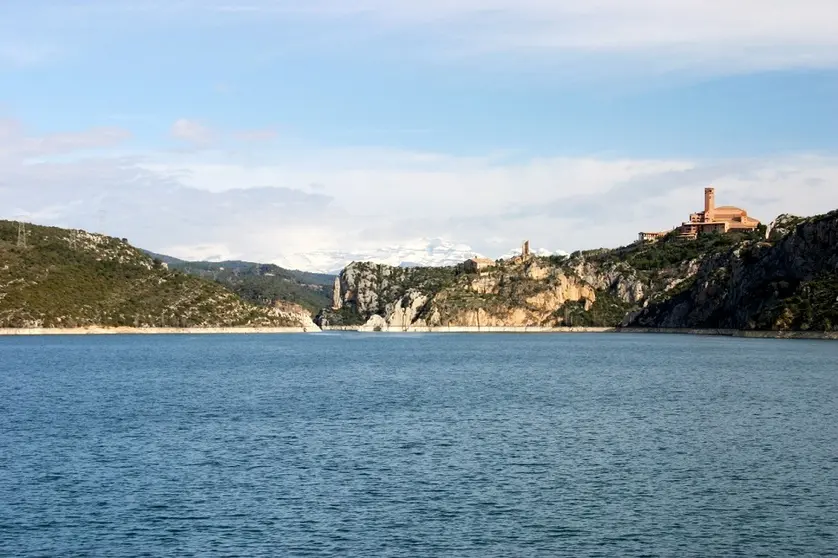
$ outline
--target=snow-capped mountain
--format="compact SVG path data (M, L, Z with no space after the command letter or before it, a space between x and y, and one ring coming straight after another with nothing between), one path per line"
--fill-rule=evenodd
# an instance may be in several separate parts
M273 262L282 267L322 273L337 274L352 261L363 261L405 267L427 266L434 267L454 265L481 254L477 253L468 245L451 242L440 238L430 239L423 238L410 243L388 246L370 250L346 251L313 251L305 253L282 255Z
M473 257L484 257L484 254L478 253L468 245L439 238L430 239L422 238L412 242L369 250L348 251L332 250L313 251L304 253L281 255L272 262L277 265L287 268L320 273L337 274L352 261L370 262L403 267L435 267L455 265ZM557 255L568 255L563 250L551 251L543 248L531 252L542 256ZM519 247L499 257L507 259L521 254Z

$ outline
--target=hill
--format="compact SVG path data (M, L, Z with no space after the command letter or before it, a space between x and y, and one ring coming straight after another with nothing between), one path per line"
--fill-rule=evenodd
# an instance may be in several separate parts
M170 269L181 271L190 275L218 282L226 287L246 301L258 305L270 305L279 300L295 303L305 308L313 315L330 301L335 276L287 269L275 265L241 261L206 262L202 261L187 261L163 255L147 252L151 257L167 264Z
M806 219L785 216L770 227L747 233L709 234L695 240L681 239L675 233L653 243L637 243L616 249L599 249L563 256L515 258L497 261L492 268L471 272L464 267L405 269L366 263L351 264L340 273L340 309L325 308L316 320L327 325L358 325L377 315L385 327L397 329L415 326L624 326L790 330L834 330L838 324L838 211Z
M248 303L219 284L173 270L122 240L82 231L32 225L26 225L25 246L20 246L17 222L0 221L0 327L71 327L96 326L174 327L298 326L304 323L305 314L292 306L266 307Z

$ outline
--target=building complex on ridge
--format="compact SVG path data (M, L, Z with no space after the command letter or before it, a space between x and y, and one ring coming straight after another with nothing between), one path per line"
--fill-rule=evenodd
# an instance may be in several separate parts
M715 207L715 188L709 187L704 190L704 210L690 215L689 220L676 229L682 238L696 239L700 234L715 232L724 233L735 230L744 231L750 231L756 229L760 224L759 220L749 217L746 211L740 208L732 206ZM652 241L663 237L673 231L663 232L640 232L639 241Z
M497 265L496 261L492 259L479 256L476 256L467 260L463 264L463 268L468 272L478 272L488 269ZM526 262L532 255L529 240L525 240L522 245L520 256L515 256L509 261L516 262Z

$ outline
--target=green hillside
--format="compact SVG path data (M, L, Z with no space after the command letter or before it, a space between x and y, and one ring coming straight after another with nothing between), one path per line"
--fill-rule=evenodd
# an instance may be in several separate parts
M200 262L187 261L149 252L152 257L164 262L172 269L220 283L238 295L244 300L257 305L268 305L277 300L292 302L302 306L314 314L321 308L329 304L331 300L331 292L334 282L335 276L286 269L275 265L242 261Z
M296 321L272 308L250 304L218 283L201 279L167 267L123 240L79 231L32 225L26 225L25 246L19 245L18 222L0 221L0 327L158 326L171 327L292 326Z

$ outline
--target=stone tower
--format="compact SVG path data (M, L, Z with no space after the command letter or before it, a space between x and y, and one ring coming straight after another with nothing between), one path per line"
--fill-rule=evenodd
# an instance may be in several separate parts
M705 205L704 209L705 217L705 221L714 221L715 199L715 191L713 187L709 187L704 190Z
M524 242L522 248L522 257L527 258L530 254L529 240L525 241Z

